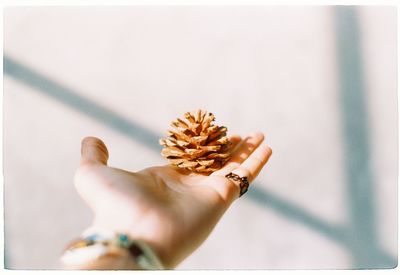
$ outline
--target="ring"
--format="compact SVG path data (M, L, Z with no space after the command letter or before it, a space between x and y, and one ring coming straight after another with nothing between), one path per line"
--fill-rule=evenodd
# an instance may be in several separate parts
M240 192L239 198L240 197L247 192L249 185L249 183L247 177L241 177L238 175L231 172L232 173L227 174L225 177L235 182L239 182Z

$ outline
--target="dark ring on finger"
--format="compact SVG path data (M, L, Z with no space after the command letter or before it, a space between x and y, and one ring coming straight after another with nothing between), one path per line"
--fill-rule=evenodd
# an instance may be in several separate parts
M247 177L241 177L238 175L231 172L232 173L227 174L225 177L235 182L239 182L240 192L239 198L240 197L247 192L249 185L249 183Z

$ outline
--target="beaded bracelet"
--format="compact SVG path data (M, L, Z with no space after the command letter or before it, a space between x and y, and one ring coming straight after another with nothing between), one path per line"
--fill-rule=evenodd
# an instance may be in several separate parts
M106 234L93 233L84 235L84 236L68 245L63 254L61 260L64 264L69 266L74 265L86 264L89 261L94 260L106 255L121 255L122 250L126 250L135 259L135 263L141 268L154 270L159 269L163 269L161 262L149 246L142 241L130 239L127 234L116 233Z

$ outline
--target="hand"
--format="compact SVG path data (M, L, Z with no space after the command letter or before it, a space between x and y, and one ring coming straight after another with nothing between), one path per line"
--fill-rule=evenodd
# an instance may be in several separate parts
M93 137L87 137L82 142L82 159L74 180L77 191L90 207L94 213L93 227L127 233L134 239L140 239L148 243L160 258L166 268L173 268L198 247L208 236L223 214L234 200L239 197L239 186L224 176L232 171L240 176L247 176L250 183L256 177L269 158L272 152L268 146L260 145L265 137L260 133L255 133L242 140L236 136L230 138L236 149L232 157L223 168L207 176L188 172L168 165L148 168L138 172L130 172L107 166L108 156L108 150L102 141Z

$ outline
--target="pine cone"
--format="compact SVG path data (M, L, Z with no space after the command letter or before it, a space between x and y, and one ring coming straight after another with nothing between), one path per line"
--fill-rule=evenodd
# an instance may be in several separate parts
M212 172L220 169L229 158L231 154L231 144L226 136L227 128L223 126L212 125L215 119L214 115L203 110L198 110L195 112L186 112L183 119L178 118L170 123L175 129L167 131L168 137L160 139L160 145L164 146L161 153L173 165L190 170L195 172L204 173Z

